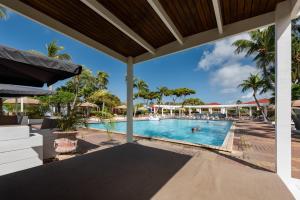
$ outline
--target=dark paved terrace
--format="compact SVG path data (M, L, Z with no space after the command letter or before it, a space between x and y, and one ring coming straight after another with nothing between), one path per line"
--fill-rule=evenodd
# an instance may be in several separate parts
M275 173L253 168L252 166L237 161L229 157L216 153L203 150L196 153L193 157L173 152L136 144L123 144L117 146L97 151L61 161L57 162L53 162L45 165L0 177L0 191L1 199L6 200L49 200L58 199L69 200L86 199L90 200L97 199L103 199L107 200L112 199L140 200L149 199L168 199L172 200L177 199L187 200L192 199L228 199L232 200L253 199L270 199L274 200L279 199L293 199L290 193Z

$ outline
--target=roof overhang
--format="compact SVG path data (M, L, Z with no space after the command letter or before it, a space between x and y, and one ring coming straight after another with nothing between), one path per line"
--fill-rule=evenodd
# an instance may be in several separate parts
M37 22L45 25L111 56L123 62L127 62L128 57L132 57L134 63L138 63L191 48L230 36L262 27L273 24L275 19L274 12L278 3L284 2L281 0L276 0L272 1L266 0L254 1L240 0L236 2L221 0L208 0L198 1L188 0L184 1L176 0L172 1L164 0L151 0L143 1L129 0L125 1L119 0L110 1L100 0L85 0L69 1L55 0L51 1L43 0L0 0L1 4ZM299 0L286 0L291 6L291 13L293 19L298 15L300 5Z

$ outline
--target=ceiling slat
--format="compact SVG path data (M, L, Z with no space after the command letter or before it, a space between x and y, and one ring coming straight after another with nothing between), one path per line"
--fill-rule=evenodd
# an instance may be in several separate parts
M215 14L216 19L217 23L218 30L221 35L223 33L222 22L220 4L219 0L212 0Z
M167 14L164 9L161 5L158 0L148 0L148 2L161 19L170 31L180 44L183 44L183 38L182 36L170 18Z
M153 54L155 54L155 48L153 47L141 37L137 34L124 23L113 14L97 1L95 0L80 0L94 11L104 18L108 21L125 34L136 42L143 47L148 51Z

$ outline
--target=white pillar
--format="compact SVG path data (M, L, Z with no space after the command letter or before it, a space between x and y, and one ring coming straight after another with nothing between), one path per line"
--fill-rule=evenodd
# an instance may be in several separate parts
M190 107L189 109L189 116L191 116L191 111L192 111Z
M250 105L249 110L249 116L252 117L252 107Z
M132 142L133 140L133 61L132 57L128 57L127 66L127 142Z
M20 112L23 113L24 111L24 100L22 96L20 99Z
M225 108L226 119L228 116L227 108Z
M162 112L161 110L162 113L162 117L164 114L164 110L162 106Z
M173 116L173 109L171 107L170 111L170 115Z
M275 42L276 50L275 54L276 62L276 66L275 70L276 74L276 131L276 170L278 175L284 180L291 178L291 18L290 14L291 10L289 1L287 1L277 4L275 12Z
M212 114L213 113L212 108L209 108L209 113Z
M225 114L225 108L221 108L221 114Z
M15 98L15 113L19 112L18 111L18 108L17 110L18 106L18 100L19 99Z

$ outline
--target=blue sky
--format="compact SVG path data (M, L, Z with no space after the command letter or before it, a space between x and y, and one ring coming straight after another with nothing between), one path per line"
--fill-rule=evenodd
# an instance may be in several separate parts
M234 102L239 99L246 101L251 99L251 93L242 93L236 86L251 73L258 72L250 58L245 58L244 55L235 55L233 52L234 48L230 45L234 40L242 38L248 38L247 33L229 38L188 50L135 65L135 76L146 81L152 90L160 86L165 86L170 88L183 87L193 88L197 93L191 97L198 97L206 102L212 102L229 103ZM64 35L47 28L13 12L9 12L9 19L0 22L0 44L23 50L36 50L45 53L46 49L45 45L53 40L57 40L59 45L65 46L65 51L71 55L74 63L81 64L89 68L95 73L99 70L106 71L110 76L109 90L120 97L123 102L126 98L126 87L124 79L126 72L126 66L125 64ZM63 84L63 81L55 85Z

